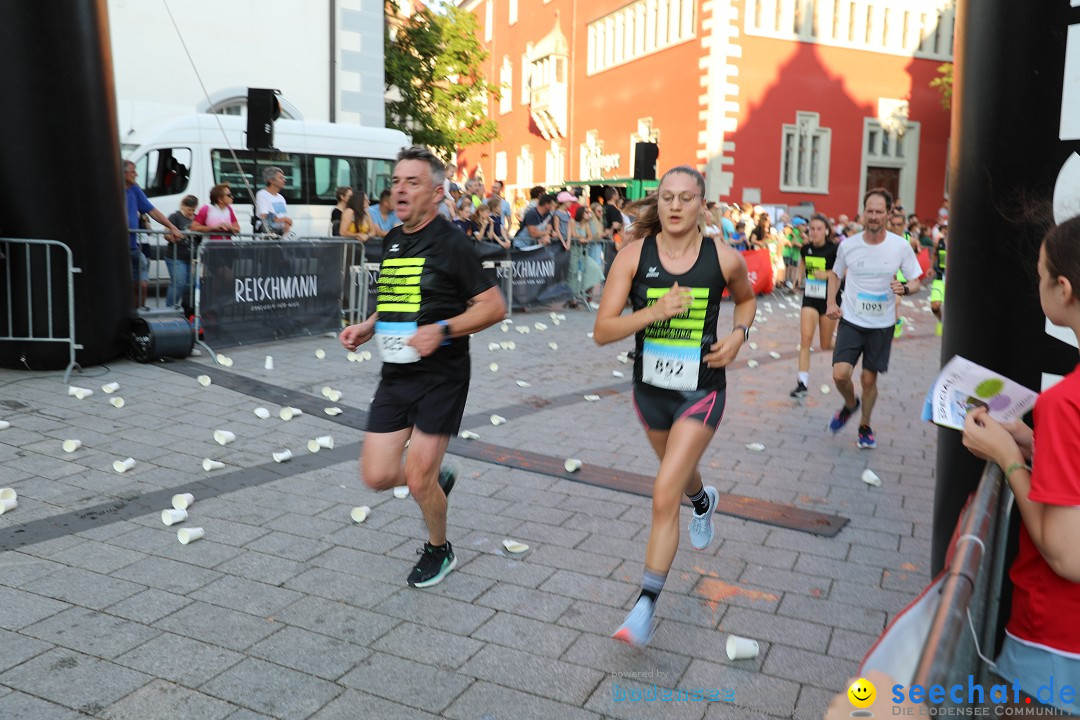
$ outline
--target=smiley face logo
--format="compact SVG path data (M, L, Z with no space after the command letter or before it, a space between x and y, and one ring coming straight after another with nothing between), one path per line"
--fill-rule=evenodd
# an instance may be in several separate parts
M864 678L859 678L848 688L848 696L852 705L857 708L867 708L871 706L876 698L876 688L872 683Z

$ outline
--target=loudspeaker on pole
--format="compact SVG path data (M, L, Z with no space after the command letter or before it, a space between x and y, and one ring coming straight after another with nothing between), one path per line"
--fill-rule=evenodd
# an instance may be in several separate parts
M281 109L278 97L281 91L273 89L248 88L246 148L250 150L273 150L274 121L280 117Z
M635 147L634 180L656 180L656 164L659 153L658 144L650 142L636 142Z

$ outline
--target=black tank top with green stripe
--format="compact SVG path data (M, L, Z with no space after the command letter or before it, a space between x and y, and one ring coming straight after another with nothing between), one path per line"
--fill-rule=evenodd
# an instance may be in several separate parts
M720 303L726 284L714 240L703 238L696 262L685 274L677 275L667 272L660 259L656 237L650 236L643 240L637 270L634 276L630 296L632 307L636 311L653 304L677 282L682 287L690 289L693 297L691 308L686 312L671 319L651 324L635 335L636 351L634 380L660 388L681 391L726 389L726 374L723 368L708 368L701 360L717 340L717 328Z

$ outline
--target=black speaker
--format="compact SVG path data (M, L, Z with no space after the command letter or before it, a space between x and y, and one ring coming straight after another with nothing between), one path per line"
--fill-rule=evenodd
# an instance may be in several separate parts
M637 142L635 145L635 151L634 174L633 179L638 180L656 180L656 164L659 152L658 144L649 142Z
M246 147L250 150L273 150L274 121L279 118L281 112L278 97L281 91L270 89L248 88L247 115L247 128Z
M164 358L187 358L191 353L195 340L194 328L184 317L160 318L137 317L133 321L130 337L129 357L138 362L145 363Z

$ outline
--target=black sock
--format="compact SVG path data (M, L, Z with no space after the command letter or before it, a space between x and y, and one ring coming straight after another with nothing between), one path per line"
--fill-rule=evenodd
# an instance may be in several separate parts
M638 599L642 597L646 597L655 605L658 597L663 587L666 580L666 574L661 575L650 571L646 569L643 573L643 577L642 590Z
M687 495L694 507L695 513L700 516L705 514L709 510L710 502L708 496L705 491L704 485L696 495Z
M864 425L860 424L858 428L859 432L868 431L872 430L871 429L869 425Z
M442 554L446 554L449 550L449 543L444 541L444 544L437 546L430 543L426 543L429 548L437 553Z

